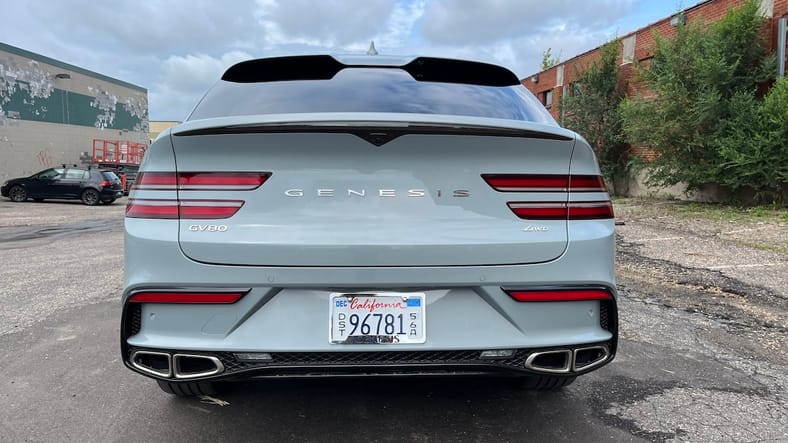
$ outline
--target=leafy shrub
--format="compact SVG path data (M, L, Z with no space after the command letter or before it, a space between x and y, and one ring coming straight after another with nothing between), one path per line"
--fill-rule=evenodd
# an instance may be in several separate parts
M697 21L678 27L674 38L656 37L654 56L647 66L640 66L639 77L648 92L622 101L621 108L624 131L628 141L634 145L647 147L657 154L656 158L644 165L648 173L647 184L661 186L685 183L689 192L711 184L721 185L731 191L750 190L759 199L779 200L787 182L785 173L786 119L786 85L781 80L763 101L757 95L759 85L771 79L775 70L774 57L766 55L764 38L761 32L765 19L758 13L758 1L748 0L739 9L730 10L721 21L708 25Z

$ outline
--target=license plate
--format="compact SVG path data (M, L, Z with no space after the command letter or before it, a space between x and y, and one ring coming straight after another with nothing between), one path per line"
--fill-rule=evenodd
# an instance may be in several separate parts
M330 298L330 329L329 338L331 344L385 344L424 343L426 339L425 330L425 293L401 293L381 292L379 293L331 293Z

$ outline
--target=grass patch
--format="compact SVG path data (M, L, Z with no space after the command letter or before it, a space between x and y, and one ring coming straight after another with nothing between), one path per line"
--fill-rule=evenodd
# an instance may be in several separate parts
M788 254L788 247L772 244L742 240L733 240L738 244L744 246L762 250L776 252L784 254Z
M785 208L772 206L740 207L729 205L712 203L682 202L670 206L671 211L680 216L702 218L714 220L760 222L780 224L788 221L788 210Z

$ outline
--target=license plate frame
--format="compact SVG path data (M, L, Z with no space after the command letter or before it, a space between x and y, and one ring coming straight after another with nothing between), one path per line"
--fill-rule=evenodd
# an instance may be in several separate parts
M330 293L328 322L329 330L329 344L422 344L426 342L426 295L422 292L379 292L345 293ZM357 315L354 321L351 315Z

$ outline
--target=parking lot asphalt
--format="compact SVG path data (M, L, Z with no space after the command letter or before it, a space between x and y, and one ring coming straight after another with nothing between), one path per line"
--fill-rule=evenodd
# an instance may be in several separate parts
M485 379L376 379L278 380L233 384L215 397L183 399L165 395L153 382L122 367L118 348L123 239L123 199L110 206L87 207L77 203L12 203L0 199L0 305L0 441L621 441L788 441L788 327L786 306L788 259L784 253L750 247L735 234L723 234L701 222L642 216L639 202L627 202L616 208L623 225L618 227L618 273L621 338L617 360L560 391L551 393L521 391L505 381ZM767 227L770 236L788 233L788 226ZM764 229L746 224L730 229Z

